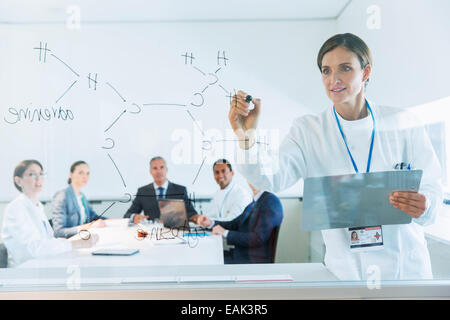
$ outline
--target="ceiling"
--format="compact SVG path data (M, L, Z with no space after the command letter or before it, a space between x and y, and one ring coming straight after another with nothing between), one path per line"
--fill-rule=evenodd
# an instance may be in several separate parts
M336 19L352 0L225 0L221 1L213 0L70 0L0 0L0 23L65 23L69 16L79 10L81 21L85 23L118 23L164 21L217 21L276 20L297 20ZM71 6L76 6L74 10Z

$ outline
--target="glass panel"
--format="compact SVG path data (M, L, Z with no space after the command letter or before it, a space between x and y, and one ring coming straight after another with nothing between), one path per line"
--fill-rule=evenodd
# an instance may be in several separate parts
M282 6L261 0L256 9L251 2L231 1L226 5L205 1L182 3L175 1L79 1L74 6L47 0L36 3L7 0L0 3L0 85L2 89L0 149L3 155L0 160L0 293L29 291L76 290L185 289L283 289L296 288L298 297L305 297L312 287L324 291L313 297L397 297L399 286L405 296L447 296L450 279L450 217L449 200L450 140L448 39L450 4L447 0L428 1L284 1ZM418 189L398 188L403 180L368 181L366 173L409 178L417 171L423 172ZM402 215L394 224L375 219L380 225L346 225L346 221L363 221L371 213L383 218L388 213ZM333 223L324 227L312 219L304 232L308 201ZM326 182L325 192L309 197L311 178ZM358 173L359 185L346 189L344 177Z

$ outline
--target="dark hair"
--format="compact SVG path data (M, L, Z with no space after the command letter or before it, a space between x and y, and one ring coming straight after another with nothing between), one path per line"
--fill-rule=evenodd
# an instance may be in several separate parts
M373 66L373 58L370 50L366 44L362 39L355 35L350 33L346 33L342 34L337 34L327 40L322 46L319 51L317 58L317 65L322 73L322 61L325 54L330 51L340 46L341 46L354 53L358 57L362 70L368 65ZM365 85L369 82L369 78L365 81Z
M13 177L13 181L16 188L17 189L21 192L23 191L21 187L18 185L16 183L14 179L16 177L20 177L21 179L23 175L26 170L33 164L34 164L38 165L41 169L43 172L43 167L41 163L39 161L35 160L24 160L17 165L14 171Z
M75 171L76 167L80 165L85 164L87 165L88 164L84 161L80 161L82 160L78 161L77 161L72 164L70 168L70 173L73 173ZM71 184L72 182L70 176L68 179L68 184Z
M228 160L224 159L220 159L216 161L215 161L212 168L213 168L213 171L215 166L215 165L220 164L227 164L227 165L231 172L232 170L233 172L231 164Z

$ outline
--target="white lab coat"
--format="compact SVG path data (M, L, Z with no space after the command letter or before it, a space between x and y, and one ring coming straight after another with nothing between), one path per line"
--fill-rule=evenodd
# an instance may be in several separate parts
M72 250L72 245L70 241L61 239L55 239L53 230L48 221L44 211L43 205L39 202L38 206L34 205L30 199L22 193L6 206L1 233L2 239L8 251L9 261L8 260L9 267L16 266L29 259L58 254Z
M357 253L350 252L348 229L339 229L323 230L322 235L326 247L325 266L341 280L362 280L377 275L372 272L379 272L380 278L385 280L402 279L423 279L432 278L430 258L422 227L433 223L442 201L441 169L433 148L424 128L412 113L402 109L378 106L369 101L376 123L376 129L371 167L370 172L393 170L395 165L402 162L411 164L412 168L424 170L419 191L427 197L427 210L420 218L412 220L410 224L382 226L383 232L384 248L380 250ZM281 143L279 150L271 154L256 146L246 151L241 151L246 163L239 166L241 173L254 185L259 188L276 192L289 188L302 178L336 175L351 174L355 172L336 122L332 107L317 115L306 115L295 120L288 134ZM372 130L372 121L369 113L368 118L370 126L361 136L364 142L347 139L352 153L356 159L359 172L365 172L370 144L370 134ZM345 135L352 131L341 122Z
M227 187L222 190L218 190L214 195L211 201L206 214L209 218L213 220L226 221L231 221L242 213L248 204L252 202L252 195L249 190L247 190L240 185L232 181L231 181Z

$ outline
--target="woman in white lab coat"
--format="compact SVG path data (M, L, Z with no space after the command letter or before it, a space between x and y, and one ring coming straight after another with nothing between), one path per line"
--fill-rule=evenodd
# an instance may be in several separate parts
M98 236L94 235L87 240L74 240L58 239L54 237L54 232L48 221L42 204L38 199L43 187L44 179L44 174L42 165L37 160L25 160L18 164L14 171L13 177L15 186L21 193L18 197L7 205L4 216L1 235L8 252L9 260L9 266L15 266L24 262L30 259L59 254L69 251L73 249L91 247L97 242Z
M433 223L442 202L441 169L430 141L423 127L411 113L404 110L380 106L366 99L365 88L371 74L373 63L369 48L358 36L347 33L333 36L324 43L319 52L317 62L327 95L331 101L329 108L317 115L308 115L295 119L288 135L284 138L276 155L266 153L255 144L255 132L259 115L262 111L261 99L248 97L246 92L240 91L234 96L230 105L229 121L239 140L245 162L240 169L249 182L261 189L277 192L289 188L302 178L382 171L386 171L404 167L424 170L419 192L394 192L387 200L395 207L410 215L413 219L410 224L381 226L384 244L381 249L356 252L350 249L350 231L346 229L321 230L326 249L324 265L340 279L345 280L381 279L385 280L400 279L432 279L431 263L422 226ZM248 99L255 105L250 111Z

